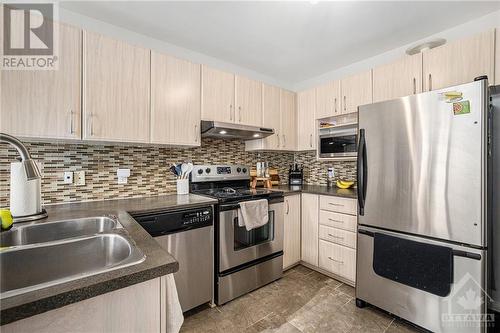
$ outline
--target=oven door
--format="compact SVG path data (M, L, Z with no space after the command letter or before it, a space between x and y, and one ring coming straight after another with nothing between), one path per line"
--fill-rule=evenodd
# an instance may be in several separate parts
M262 227L247 231L245 227L239 227L237 217L237 204L220 205L219 226L219 272L223 272L230 269L278 252L283 251L283 224L284 220L283 203L283 198L269 200L269 222Z

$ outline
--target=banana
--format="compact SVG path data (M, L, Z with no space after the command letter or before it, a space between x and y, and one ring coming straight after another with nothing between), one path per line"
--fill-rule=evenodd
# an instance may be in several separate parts
M342 189L346 189L352 186L354 183L353 181L349 181L337 180L336 184L337 186L338 187Z

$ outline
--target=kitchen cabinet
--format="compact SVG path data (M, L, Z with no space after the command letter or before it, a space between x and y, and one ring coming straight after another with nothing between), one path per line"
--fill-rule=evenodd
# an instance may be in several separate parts
M267 149L278 150L281 148L280 140L281 130L281 121L280 98L281 90L280 88L265 84L263 84L263 122L264 126L269 128L273 128L276 133L262 140L263 149Z
M406 56L399 60L373 69L373 102L377 102L397 98L422 92L422 54L420 53L412 56Z
M200 122L201 116L200 103L201 99L200 90L200 65L152 51L151 56L151 143L161 144L200 146Z
M358 106L372 103L372 71L370 70L368 71L359 73L355 75L345 78L341 80L341 101L342 109L341 113L345 114L357 112Z
M236 105L235 122L247 125L262 126L262 83L245 77L236 75L235 80L235 86L236 90L235 99Z
M356 250L351 248L323 240L319 240L319 266L320 268L333 273L338 276L342 277L353 285L355 284Z
M64 24L56 23L58 27L59 35L58 61L58 68L54 70L2 70L0 74L1 78L0 107L0 132L4 132L15 136L37 138L70 139L81 139L81 50L82 30Z
M495 35L493 29L470 37L455 41L433 49L428 50L423 52L423 79L424 91L429 91L470 82L472 82L477 76L487 75L491 83L494 82L494 59Z
M316 119L319 117L316 117L316 93L315 89L311 89L297 93L297 150L301 151L310 150L316 150Z
M284 269L289 268L301 261L301 243L300 245L301 238L301 197L299 193L295 195L285 196L284 201L285 208L284 227L284 248L283 265Z
M207 120L225 122L235 122L235 78L234 74L214 69L204 65L202 65L202 83L201 87L202 101L201 105L202 111L202 119Z
M341 114L341 85L340 81L332 81L316 88L316 119L319 119L327 117L336 116Z
M292 92L288 91L282 89L280 94L281 126L281 148L284 150L296 150L296 130L297 126L296 105L296 94Z
M318 222L319 196L314 194L303 193L301 200L301 260L306 263L314 266L318 266L318 230L319 226Z
M150 50L132 45L91 32L84 32L84 79L83 100L84 124L83 139L97 141L138 142L144 143L149 142L150 136Z
M165 300L167 296L166 284L164 276L124 288L78 302L5 325L1 326L2 333L28 332L46 333L85 332L105 333L110 332L160 332L165 323L162 323L166 316ZM133 306L129 305L133 299Z

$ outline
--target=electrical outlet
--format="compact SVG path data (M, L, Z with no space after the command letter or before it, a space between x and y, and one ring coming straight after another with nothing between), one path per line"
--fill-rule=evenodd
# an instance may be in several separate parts
M74 174L74 184L77 186L84 186L85 184L85 171L81 170L83 171L75 171Z
M69 171L70 172L64 172L64 183L67 184L72 184L73 182L73 172Z

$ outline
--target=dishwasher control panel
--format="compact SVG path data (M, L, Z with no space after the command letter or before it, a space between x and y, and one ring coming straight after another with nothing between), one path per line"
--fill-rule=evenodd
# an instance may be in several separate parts
M213 206L206 206L206 207L160 212L132 214L134 218L151 236L155 237L175 233L181 232L213 225Z

